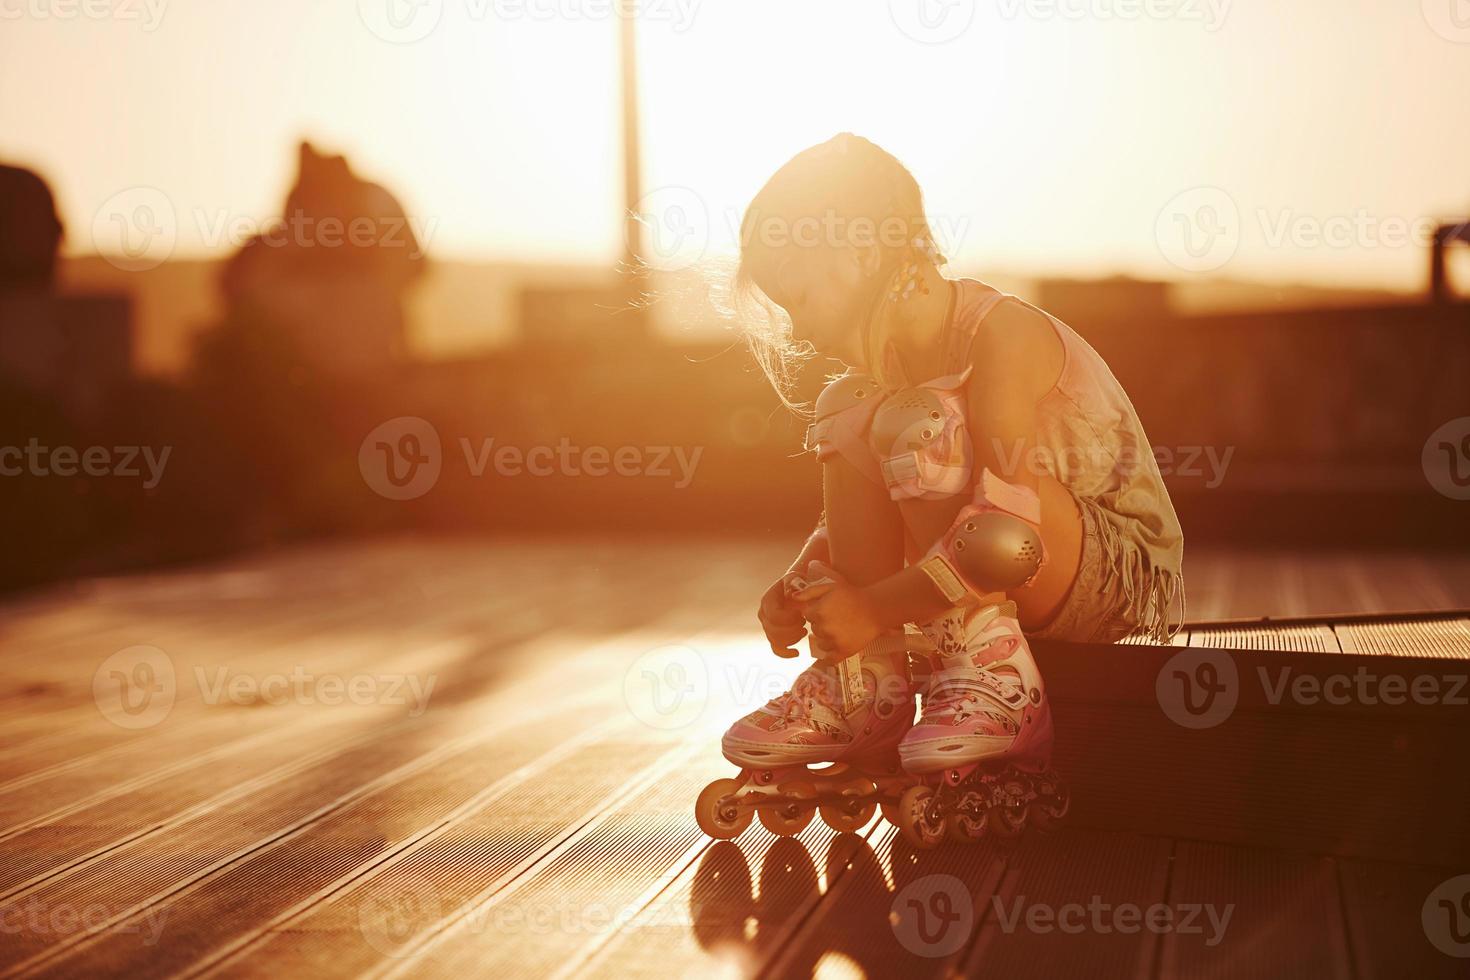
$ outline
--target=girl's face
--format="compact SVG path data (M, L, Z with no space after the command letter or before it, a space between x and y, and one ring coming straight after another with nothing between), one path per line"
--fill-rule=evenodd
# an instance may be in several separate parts
M862 333L868 310L869 291L864 273L861 253L853 248L791 248L777 256L754 276L757 286L790 316L794 340L808 342L820 353L837 358L850 366L864 368Z

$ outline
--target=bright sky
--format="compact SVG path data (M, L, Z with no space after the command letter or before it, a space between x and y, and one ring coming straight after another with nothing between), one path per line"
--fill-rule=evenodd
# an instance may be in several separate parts
M1438 217L1470 212L1470 131L1463 97L1470 91L1470 2L1451 0L640 0L646 187L681 187L654 196L708 216L711 249L729 249L734 218L765 177L796 150L848 128L884 144L914 169L953 256L968 265L1024 273L1131 274L1177 278L1197 274L1418 288L1427 261L1412 233ZM141 185L161 191L177 217L177 256L225 253L221 219L265 220L279 209L301 135L347 154L359 172L388 185L425 229L432 252L445 257L611 261L621 248L616 24L600 0L0 0L0 158L42 169L60 196L72 252L92 252L94 218Z

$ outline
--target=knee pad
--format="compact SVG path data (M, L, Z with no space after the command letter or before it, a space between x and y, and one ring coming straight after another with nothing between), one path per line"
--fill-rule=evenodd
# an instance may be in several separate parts
M975 502L961 510L955 521L920 564L945 598L958 604L988 594L1022 587L1032 581L1047 559L1040 531L1040 502L1034 490L1005 483L985 469L977 489Z
M968 490L974 458L966 423L967 403L963 388L968 373L893 393L876 412L871 427L870 443L880 465L884 481L893 500L944 498Z
M823 461L839 455L851 462L865 475L876 483L883 482L877 461L868 446L868 430L884 396L883 389L868 375L849 373L830 382L818 396L815 406L815 420L806 432L805 447Z

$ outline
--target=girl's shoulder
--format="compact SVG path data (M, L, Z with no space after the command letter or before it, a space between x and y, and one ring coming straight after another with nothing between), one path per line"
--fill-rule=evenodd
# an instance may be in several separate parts
M1051 317L1037 307L977 280L955 280L958 291L946 359L949 367L957 373L973 366L983 376L986 370L1002 365L1012 370L1018 365L1034 365L1039 389L1045 391L1055 383L1065 362L1064 343Z

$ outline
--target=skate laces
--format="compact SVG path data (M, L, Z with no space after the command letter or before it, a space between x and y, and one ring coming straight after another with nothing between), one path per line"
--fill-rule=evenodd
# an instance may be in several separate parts
M774 700L771 705L780 716L782 723L811 720L814 704L835 711L840 704L840 699L834 701L838 694L837 687L838 683L835 671L815 665L798 675L788 692Z

